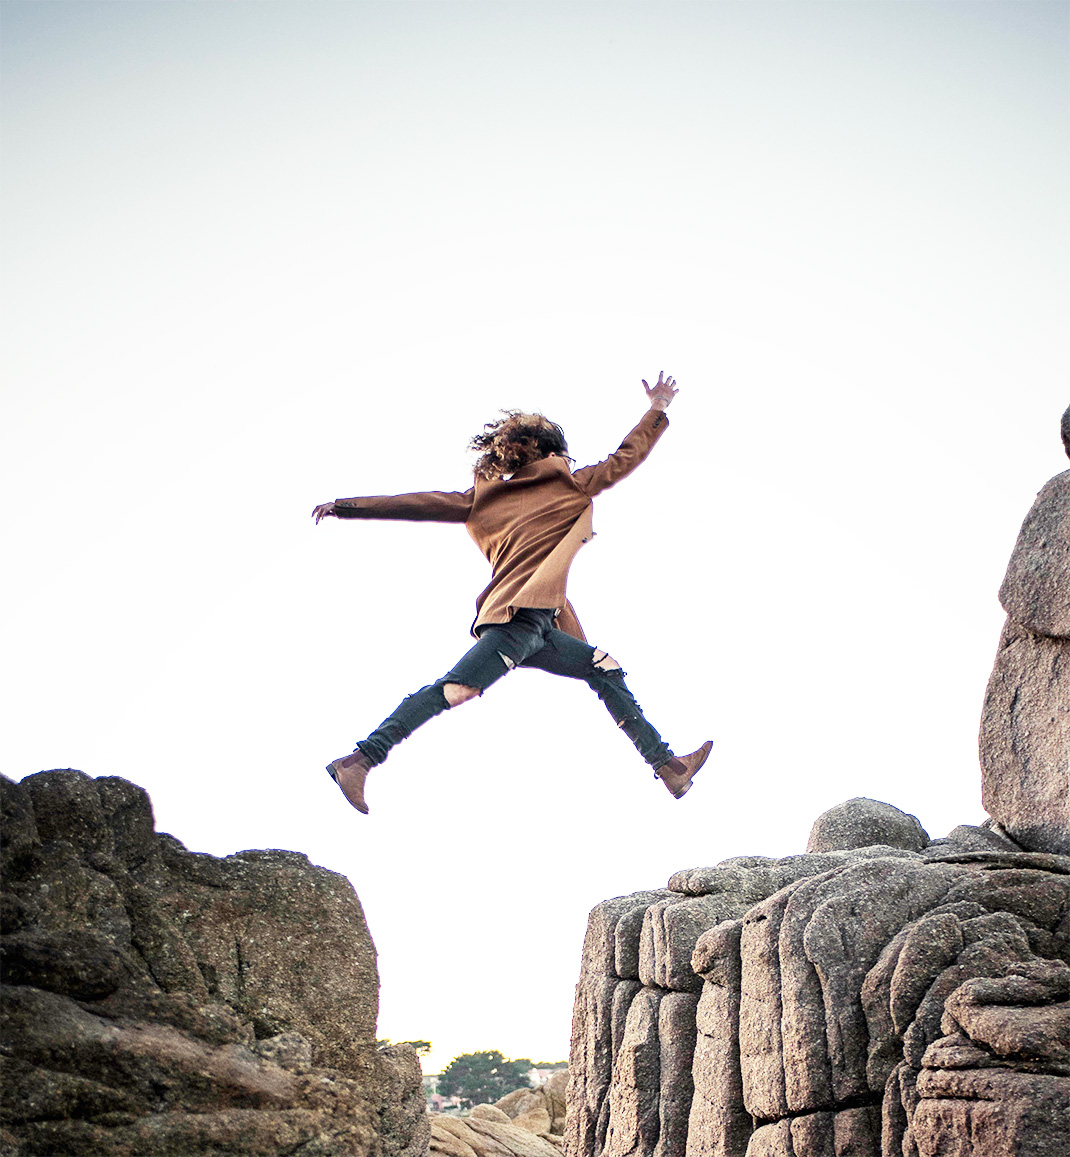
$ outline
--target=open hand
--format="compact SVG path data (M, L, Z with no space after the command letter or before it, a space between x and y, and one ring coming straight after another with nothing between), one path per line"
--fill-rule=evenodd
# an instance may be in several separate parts
M312 515L317 525L322 518L329 517L335 517L335 502L329 502L315 506Z
M675 380L671 377L666 377L660 370L657 383L652 387L644 380L642 382L652 409L665 410L679 391L675 387Z

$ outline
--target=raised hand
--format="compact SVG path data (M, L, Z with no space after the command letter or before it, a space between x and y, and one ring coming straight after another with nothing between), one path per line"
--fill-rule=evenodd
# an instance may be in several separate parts
M646 380L641 381L644 387L652 409L665 410L679 391L675 387L675 380L671 377L665 377L663 371L659 371L658 381L653 387L649 386Z
M312 515L317 525L322 518L335 516L335 502L328 502L315 507L312 513Z

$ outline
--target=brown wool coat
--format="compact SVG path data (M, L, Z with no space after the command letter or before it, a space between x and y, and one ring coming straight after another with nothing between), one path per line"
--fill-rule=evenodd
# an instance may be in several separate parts
M473 635L485 625L508 622L518 608L552 608L559 611L558 626L581 641L586 639L566 595L567 572L576 553L592 536L592 498L633 471L646 457L669 424L665 412L649 410L614 453L600 463L571 472L564 458L551 457L532 463L506 479L487 480L477 477L474 486L465 492L424 492L391 496L358 497L336 500L334 513L341 518L462 522L493 568L490 583L477 599Z

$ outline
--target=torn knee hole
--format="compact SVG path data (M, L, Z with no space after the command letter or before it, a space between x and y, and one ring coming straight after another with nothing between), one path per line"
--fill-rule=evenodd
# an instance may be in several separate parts
M592 658L592 663L595 669L604 672L617 671L621 670L621 665L611 656L606 652L602 650L596 649Z
M516 662L509 656L499 650L498 654L503 661L508 671L511 670L516 666Z
M449 707L452 708L482 694L481 690L477 688L455 683L448 683L443 686L443 694Z

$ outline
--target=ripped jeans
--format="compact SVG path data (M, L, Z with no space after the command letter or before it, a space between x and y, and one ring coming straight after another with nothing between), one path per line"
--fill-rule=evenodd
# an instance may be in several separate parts
M596 692L617 724L634 744L640 755L656 771L674 756L657 731L647 721L624 681L625 674L609 656L555 627L554 610L518 609L510 623L484 627L475 646L444 676L410 695L365 739L356 744L375 766L383 762L392 747L410 735L416 728L449 708L443 689L446 684L457 684L483 691L517 665L585 681Z

